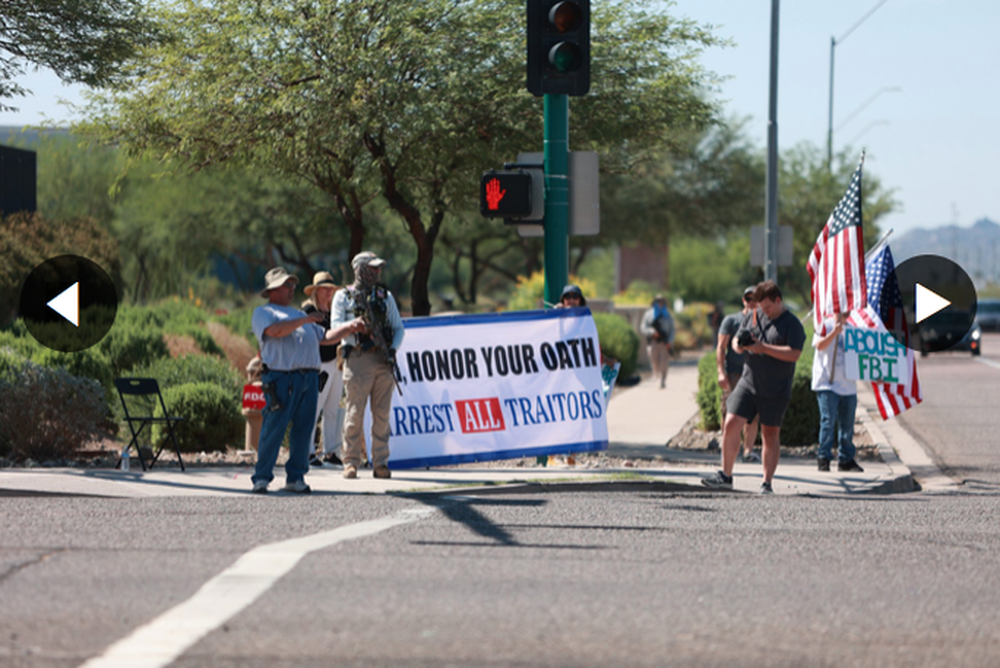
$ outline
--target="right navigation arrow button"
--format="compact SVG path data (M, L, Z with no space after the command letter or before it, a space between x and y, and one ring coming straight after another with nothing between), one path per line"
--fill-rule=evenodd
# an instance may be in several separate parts
M917 282L915 285L915 308L916 322L918 323L931 316L952 304L953 303Z

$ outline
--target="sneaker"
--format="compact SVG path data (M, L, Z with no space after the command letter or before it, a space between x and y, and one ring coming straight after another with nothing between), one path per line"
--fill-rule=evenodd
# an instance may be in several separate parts
M353 479L357 478L357 467L352 464L345 464L343 472L343 477L346 479Z
M717 471L714 475L702 478L701 483L705 486L714 489L720 489L733 490L733 480L731 476L727 476L723 471Z
M386 479L391 478L391 472L389 468L385 465L381 465L374 468L373 474L374 478L382 478Z
M845 472L862 472L865 470L853 459L846 461L847 462L842 461L838 463L838 471Z
M772 483L768 482L762 482L760 488L760 492L758 493L765 495L769 494L773 494Z
M309 456L309 463L310 467L314 467L321 468L325 465L322 459L314 453Z
M311 493L311 488L306 484L304 480L300 480L295 482L289 482L284 486L283 491L302 494L306 494Z
M322 460L324 464L334 466L342 466L343 464L342 460L334 453L331 452L325 455Z
M759 455L754 451L750 451L749 453L744 453L741 457L742 462L747 463L761 463L761 459Z
M268 491L269 481L259 480L253 483L252 493L257 494L266 494Z
M817 457L817 467L818 471L830 471L830 459L822 457Z

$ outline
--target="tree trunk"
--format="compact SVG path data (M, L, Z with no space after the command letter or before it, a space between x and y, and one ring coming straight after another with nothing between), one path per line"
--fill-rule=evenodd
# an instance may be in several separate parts
M411 311L413 316L426 316L431 314L428 285L433 259L434 245L444 217L444 206L436 206L429 227L424 226L420 212L398 189L396 166L389 162L382 139L370 135L365 137L365 144L370 153L378 162L383 184L383 195L391 208L402 217L417 248L417 257L411 285Z

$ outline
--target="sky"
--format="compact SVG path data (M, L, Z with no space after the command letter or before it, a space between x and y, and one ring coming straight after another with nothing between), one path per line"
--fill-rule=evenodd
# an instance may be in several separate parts
M778 106L778 141L781 151L807 141L825 150L828 124L831 37L836 38L834 94L834 151L850 146L867 152L865 169L894 191L899 210L879 220L883 230L894 229L895 236L917 227L931 228L955 222L965 228L986 216L1000 223L1000 189L995 185L997 151L1000 146L1000 120L991 114L1000 107L1000 42L995 34L1000 26L1000 3L995 0L786 0L780 3ZM674 0L668 12L714 26L715 34L732 40L736 46L706 50L701 59L706 68L728 78L719 92L727 118L750 118L745 130L761 149L766 148L771 16L771 0ZM0 114L0 126L39 124L45 119L64 122L72 116L57 100L80 101L79 88L64 85L53 75L38 71L21 80L35 95L15 102L21 112Z

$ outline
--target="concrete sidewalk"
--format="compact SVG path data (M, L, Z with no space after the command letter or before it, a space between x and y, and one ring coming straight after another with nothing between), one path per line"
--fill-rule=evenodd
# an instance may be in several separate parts
M571 483L616 484L668 483L682 490L701 491L700 478L711 473L720 464L717 452L667 450L666 444L696 414L697 358L693 356L672 363L665 390L649 379L634 387L616 390L608 407L609 455L645 461L641 467L616 469L573 467L460 466L394 471L391 480L373 480L370 469L361 471L357 480L345 480L338 469L313 469L306 478L315 494L370 494L433 491L523 483L533 489ZM124 472L106 469L0 469L0 495L80 495L130 498L246 494L250 491L252 466L188 468L187 473L171 468ZM859 413L879 447L883 462L864 462L864 473L817 472L814 459L782 458L774 480L774 492L779 495L830 495L909 492L917 489L909 468L898 457L884 435L892 432L899 441L907 440L903 429L882 431L871 418L875 400L866 387L859 393ZM734 473L735 490L755 493L760 485L761 465L737 463ZM281 492L284 471L276 467L271 497L293 496ZM937 488L947 488L947 478L935 479ZM915 457L923 454L918 445L908 450ZM873 419L881 422L876 410Z

